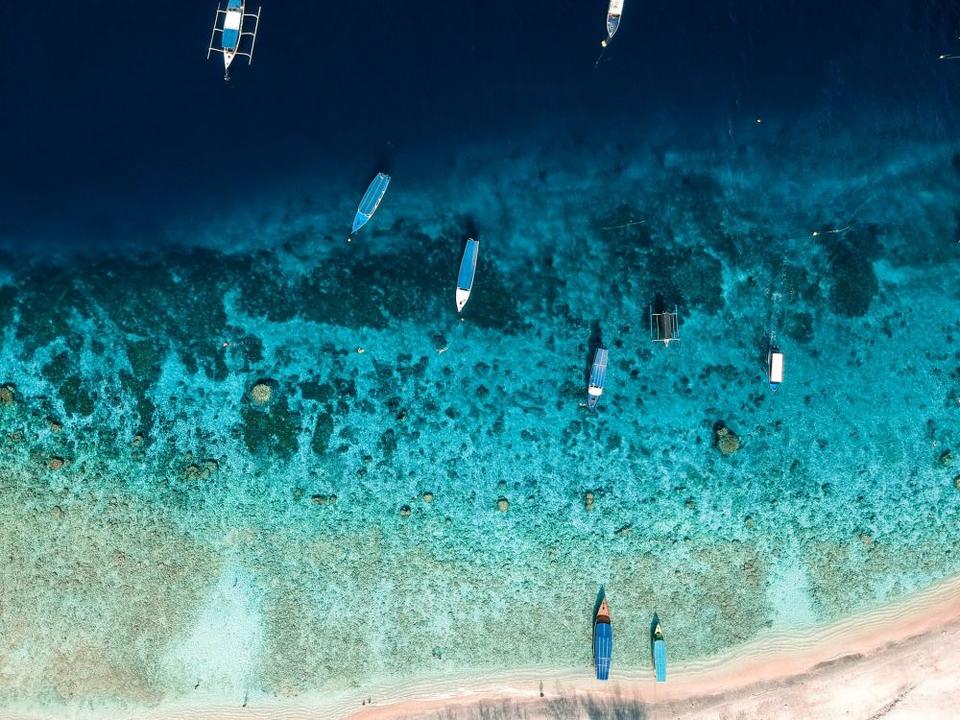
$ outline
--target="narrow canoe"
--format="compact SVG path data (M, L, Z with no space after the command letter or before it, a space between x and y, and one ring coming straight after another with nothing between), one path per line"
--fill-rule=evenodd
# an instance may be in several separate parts
M608 680L611 662L613 636L608 605L605 597L601 602L595 619L594 632L594 656L597 680Z
M456 290L456 303L458 312L462 311L470 296L474 282L479 248L479 241L470 237L466 243L461 261Z

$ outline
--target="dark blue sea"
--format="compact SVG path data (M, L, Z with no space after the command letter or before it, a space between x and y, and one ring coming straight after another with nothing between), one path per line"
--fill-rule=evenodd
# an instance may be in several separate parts
M612 671L651 672L648 632L656 612L676 664L698 662L777 632L806 631L907 596L960 571L960 285L960 5L946 1L626 0L618 32L603 50L607 6L602 0L263 2L252 63L205 58L217 4L207 1L141 7L94 0L83 4L7 4L0 15L0 636L0 710L149 707L163 703L236 704L308 696L346 703L432 675L455 677L528 668L591 670L591 613L602 587L612 610L617 641ZM392 177L379 207L359 233L349 232L363 194L377 172ZM461 313L454 300L466 240L480 240L474 287ZM596 411L588 409L588 379L597 347L609 350L606 380ZM783 382L770 384L772 352L783 353ZM671 343L661 343L663 312L675 316Z

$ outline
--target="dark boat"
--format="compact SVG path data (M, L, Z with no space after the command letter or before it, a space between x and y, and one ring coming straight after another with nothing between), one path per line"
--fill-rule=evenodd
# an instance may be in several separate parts
M663 343L665 347L669 347L670 342L679 342L679 319L677 305L672 312L664 307L662 301L658 300L657 307L650 305L650 325L651 339L655 342Z
M612 653L612 645L613 637L608 605L605 597L601 602L595 617L594 630L594 657L596 672L597 680L608 680Z

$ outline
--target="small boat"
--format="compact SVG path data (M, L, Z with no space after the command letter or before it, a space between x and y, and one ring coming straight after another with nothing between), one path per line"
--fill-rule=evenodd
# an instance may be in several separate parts
M776 345L771 345L768 355L767 361L768 367L768 376L771 389L776 392L783 380L783 365L784 357L782 352L780 352Z
M607 599L603 598L595 616L594 631L594 657L597 680L608 680L611 661L613 636Z
M655 312L654 306L650 306L650 327L651 337L654 342L662 342L666 348L672 342L679 341L679 328L678 309L677 307L671 312L665 309Z
M472 238L468 238L464 249L459 272L456 291L456 302L458 313L462 311L470 296L474 281L479 247L479 241Z
M610 0L607 13L606 26L608 37L600 43L604 48L608 45L617 31L619 26L623 8L624 0Z
M658 683L666 682L667 663L665 642L659 621L655 615L655 625L652 634L653 657L656 679Z
M588 408L594 411L603 391L607 369L608 353L607 349L601 346L596 350L591 370L588 388Z
M392 177L384 173L378 173L369 185L359 205L352 227L351 235L355 233L363 227L371 218L378 208L383 198Z
M254 13L247 13L245 7L245 0L227 0L226 9L221 10L219 3L208 48L207 60L213 52L220 52L223 56L225 73L224 79L229 80L229 69L234 59L238 56L248 57L248 64L251 64L259 25L260 8ZM251 37L249 52L242 52L240 45L243 37ZM252 31L244 31L244 21L248 18L253 18L255 22ZM219 49L213 46L217 31L221 33L221 40Z

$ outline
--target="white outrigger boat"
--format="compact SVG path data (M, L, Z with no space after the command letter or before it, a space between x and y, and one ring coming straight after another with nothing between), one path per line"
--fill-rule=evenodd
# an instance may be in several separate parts
M260 6L255 13L247 13L245 7L245 0L227 0L226 9L221 9L219 2L208 48L207 60L214 51L223 54L225 72L224 79L229 80L229 68L235 57L243 56L248 58L248 65L252 63L253 54L259 25ZM249 51L245 52L241 50L242 37L251 37ZM254 18L253 31L244 31L244 21L248 18ZM217 32L221 33L220 47L213 47Z
M624 0L610 0L607 13L606 26L608 37L601 42L602 47L606 47L616 33L619 26L623 8Z
M362 198L354 219L351 232L351 236L361 229L371 218L378 208L383 198L389 184L391 180L391 176L384 173L378 173L369 185Z
M771 337L771 343L767 358L768 372L768 377L771 389L775 392L783 381L784 356L774 342L773 337Z
M479 241L472 238L467 239L460 266L456 291L456 302L458 313L462 311L470 296L474 281L479 247Z
M604 386L608 360L608 350L601 345L596 351L591 370L588 388L588 408L594 411L603 391Z

